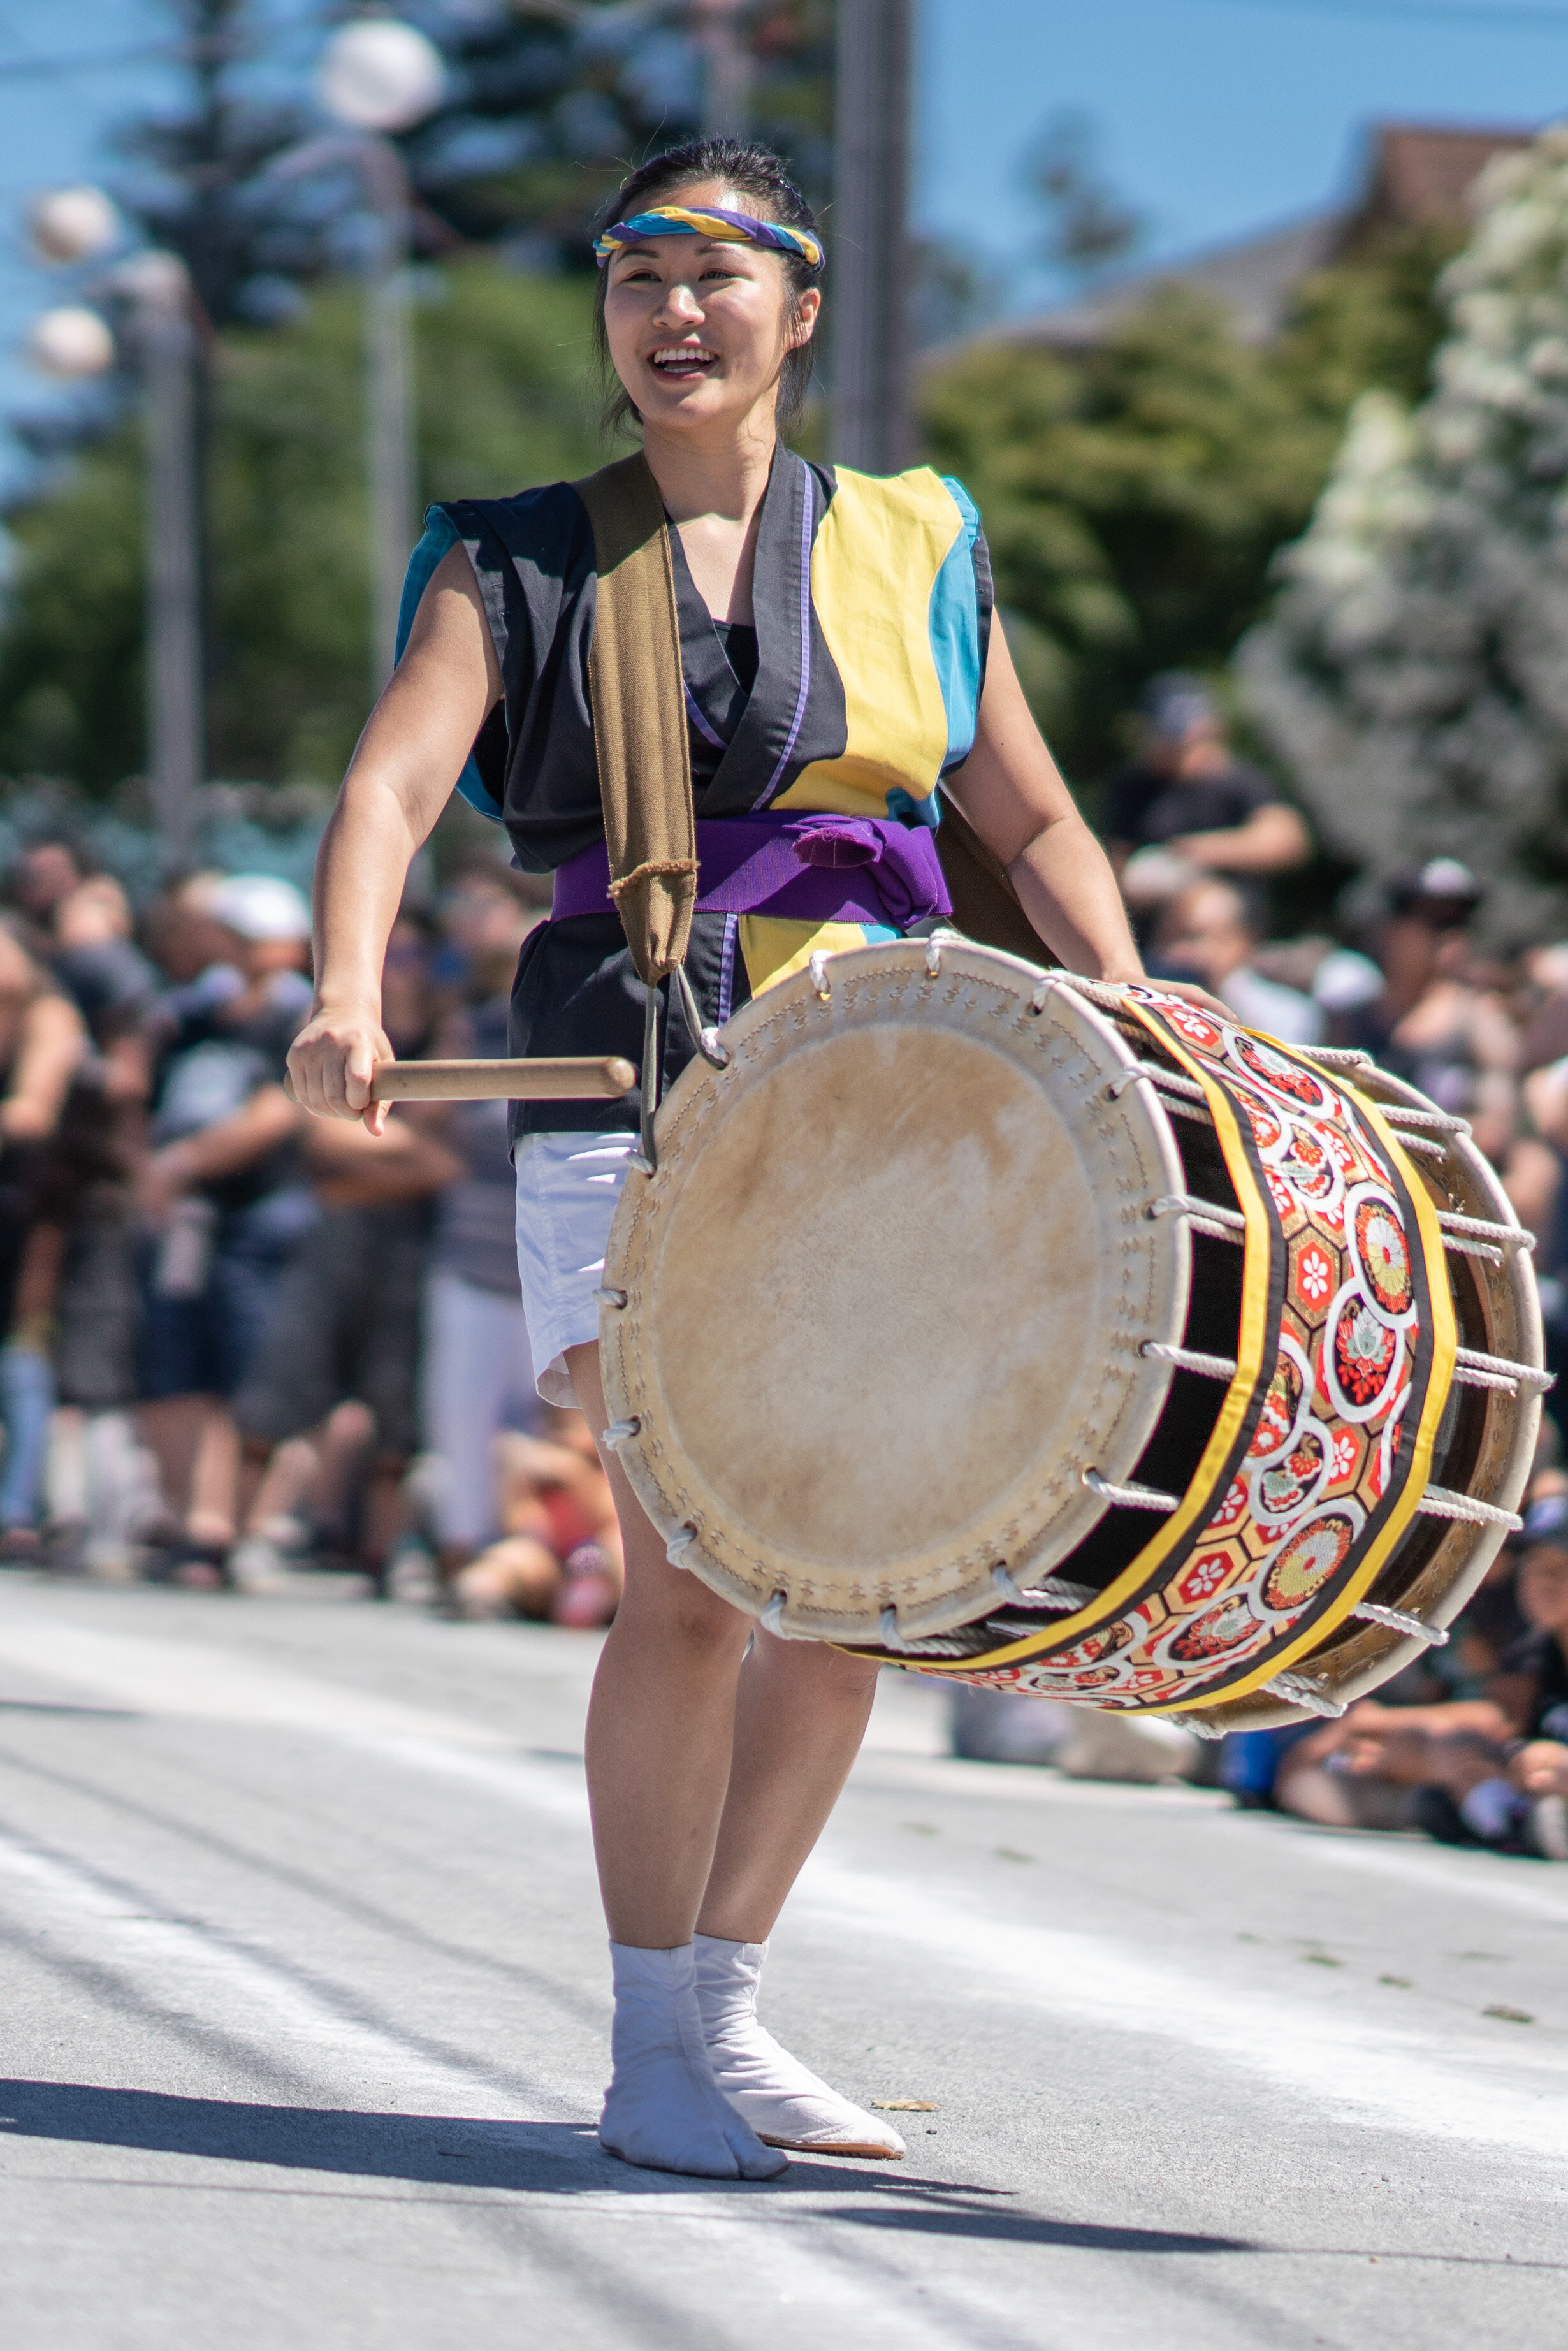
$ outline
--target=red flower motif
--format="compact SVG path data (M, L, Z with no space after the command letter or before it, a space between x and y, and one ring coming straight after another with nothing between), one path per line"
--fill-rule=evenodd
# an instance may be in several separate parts
M1316 1247L1308 1247L1298 1260L1297 1285L1301 1293L1315 1305L1326 1299L1333 1285L1333 1270L1325 1253Z

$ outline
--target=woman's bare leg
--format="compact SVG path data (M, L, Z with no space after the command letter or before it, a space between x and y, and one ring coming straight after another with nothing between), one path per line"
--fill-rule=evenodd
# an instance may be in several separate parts
M758 1629L755 1645L740 1672L729 1782L715 1855L696 1925L705 1935L744 1943L765 1943L796 1877L819 1839L861 1747L875 1691L878 1667L819 1643L783 1642Z
M626 1541L626 1591L596 1675L587 1737L590 1791L605 1912L614 1941L665 1949L689 1939L700 1917L703 1932L740 1942L765 1941L799 1870L817 1841L859 1748L874 1691L877 1668L817 1644L784 1643L758 1631L753 1654L741 1664L753 1623L685 1572L674 1568L612 1454L606 1464ZM606 1425L596 1345L569 1350L567 1364L594 1433Z
M625 1541L625 1592L601 1658L589 1710L586 1746L590 1799L603 1903L612 1942L667 1950L690 1941L709 1872L729 1777L738 1669L750 1630L748 1620L689 1574L668 1565L664 1542L643 1513L613 1453L604 1458ZM568 1350L567 1366L594 1436L607 1425L595 1343Z

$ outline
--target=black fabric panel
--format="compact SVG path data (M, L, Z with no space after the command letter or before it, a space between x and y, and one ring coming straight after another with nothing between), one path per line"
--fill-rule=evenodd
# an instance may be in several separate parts
M512 996L508 1050L513 1055L533 1057L622 1054L637 1067L643 1055L644 998L618 917L605 914L536 926L524 945ZM528 1133L569 1130L615 1132L637 1130L637 1097L624 1101L514 1103L510 1139ZM685 967L706 1021L717 1021L727 925L724 914L697 913ZM664 1020L664 1083L667 1090L694 1055L679 1010ZM743 958L737 948L733 959L732 1010L750 998Z
M445 509L468 549L503 674L506 751L503 819L521 869L536 872L550 872L603 835L588 684L588 661L595 600L592 533L585 508L569 484L560 483L501 500L451 502ZM496 746L487 727L480 741L493 761Z

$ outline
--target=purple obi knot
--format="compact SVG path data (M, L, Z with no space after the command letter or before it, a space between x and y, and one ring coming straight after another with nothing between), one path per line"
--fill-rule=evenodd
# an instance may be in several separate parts
M697 909L708 913L758 914L816 923L855 922L905 931L921 920L952 913L932 829L908 827L897 820L856 817L830 811L697 820L696 831L699 865ZM556 871L551 919L612 912L607 852L601 841Z

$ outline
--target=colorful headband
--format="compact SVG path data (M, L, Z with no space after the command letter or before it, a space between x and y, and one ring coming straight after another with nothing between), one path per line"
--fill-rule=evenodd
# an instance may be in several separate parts
M674 204L656 207L609 226L593 242L598 266L604 267L614 252L653 236L685 234L706 235L718 242L744 242L797 256L814 272L822 269L825 256L822 246L813 234L781 224L762 221L746 214L715 208L698 210Z

